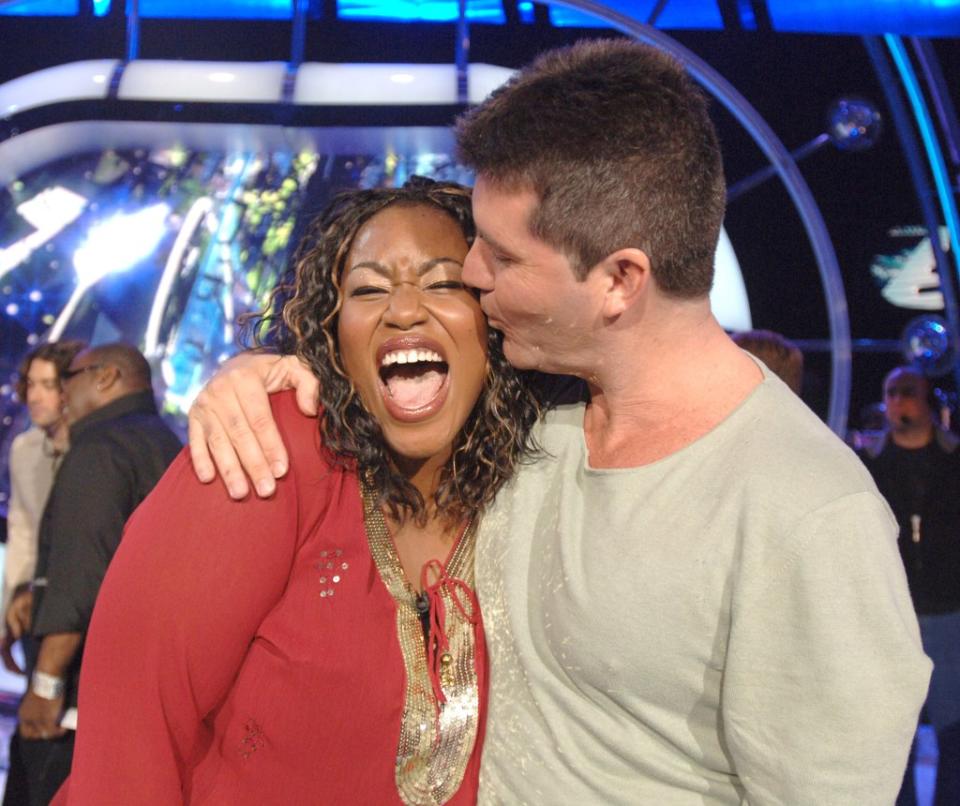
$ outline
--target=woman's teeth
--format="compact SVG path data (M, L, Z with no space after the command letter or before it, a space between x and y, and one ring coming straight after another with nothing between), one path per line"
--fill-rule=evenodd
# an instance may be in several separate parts
M429 350L423 350L411 349L393 351L386 354L381 361L381 368L395 364L409 364L421 362L430 362L439 363L445 360L436 352Z

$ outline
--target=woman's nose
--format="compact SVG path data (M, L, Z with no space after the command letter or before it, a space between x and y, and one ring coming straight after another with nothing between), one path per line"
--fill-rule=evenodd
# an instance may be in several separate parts
M419 286L411 282L403 282L394 286L391 292L388 306L385 316L388 323L401 328L408 328L425 320L427 314L423 304L423 294Z

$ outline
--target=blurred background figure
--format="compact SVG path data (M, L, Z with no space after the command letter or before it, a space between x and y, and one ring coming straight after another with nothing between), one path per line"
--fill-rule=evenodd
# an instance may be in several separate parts
M58 465L68 446L68 430L63 411L61 376L84 344L78 340L42 344L26 355L19 366L17 380L17 397L28 409L31 427L12 441L9 460L11 495L8 511L7 535L2 594L3 623L0 650L4 666L11 672L24 673L12 654L13 644L19 640L28 665L32 665L35 655L33 644L28 634L30 611L29 585L35 571L39 525ZM17 803L16 793L22 792L24 772L18 749L18 739L15 734L10 737L8 791L11 795L10 803Z
M736 344L762 361L766 366L786 383L796 394L800 395L803 381L803 354L795 344L780 334L769 330L751 330L730 334Z
M9 787L5 801L32 805L47 804L69 772L72 757L75 713L82 641L103 576L118 546L126 520L153 487L180 449L180 441L159 417L152 390L150 368L144 356L131 345L115 343L80 351L60 374L70 432L70 449L58 469L40 524L36 567L32 588L31 633L38 644L29 687L19 708L19 750L26 773L27 792L14 801Z
M0 627L3 631L2 654L4 665L11 671L22 671L13 659L11 653L12 644L24 633L24 617L29 615L21 609L7 613L15 593L32 579L36 561L37 538L41 516L52 485L55 471L68 446L68 429L63 413L61 375L84 344L76 341L43 344L25 356L19 368L17 382L17 396L28 408L31 427L13 440L10 453L11 498L8 513L8 533L3 582L2 605L6 623Z
M934 803L940 806L960 804L960 449L960 439L941 426L939 415L940 403L928 379L916 367L899 366L886 375L883 387L886 428L864 443L860 455L895 514L900 528L899 544L913 601L918 614L924 649L935 665L924 713L936 732L940 754ZM916 804L911 763L897 804Z

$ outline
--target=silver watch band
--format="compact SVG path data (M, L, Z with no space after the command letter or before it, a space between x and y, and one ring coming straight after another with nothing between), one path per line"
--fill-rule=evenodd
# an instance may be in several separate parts
M65 688L65 683L64 679L39 671L34 671L31 678L31 692L44 699L53 700L58 699L63 696Z

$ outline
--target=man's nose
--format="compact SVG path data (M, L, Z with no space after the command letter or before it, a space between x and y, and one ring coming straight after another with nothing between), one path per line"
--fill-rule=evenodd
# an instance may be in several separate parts
M492 274L487 267L480 253L479 241L475 240L464 261L462 276L464 283L483 292L492 290L493 286L492 279Z

